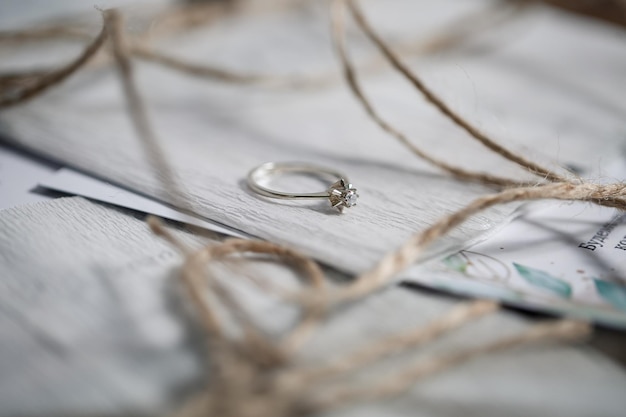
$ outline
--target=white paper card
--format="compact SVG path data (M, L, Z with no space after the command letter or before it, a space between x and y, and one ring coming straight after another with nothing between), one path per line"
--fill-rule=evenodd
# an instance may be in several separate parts
M444 259L430 264L406 280L420 283L454 292L498 299L510 304L588 319L614 326L626 328L626 213L617 210L584 203L545 202L528 206L523 214L485 241ZM626 178L626 166L622 166L616 178Z
M0 210L5 209L19 205L48 200L49 197L32 192L37 186L39 181L54 172L58 167L53 164L34 159L4 145L0 143Z
M61 168L51 176L39 181L39 186L66 193L86 197L91 199L142 212L155 215L163 218L190 224L223 234L238 237L245 238L250 236L236 230L202 218L183 213L166 205L135 193L130 192L114 185L94 178L68 168Z

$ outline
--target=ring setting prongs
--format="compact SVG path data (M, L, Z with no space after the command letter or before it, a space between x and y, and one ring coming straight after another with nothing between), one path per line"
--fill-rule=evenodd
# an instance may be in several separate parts
M342 178L330 186L328 190L329 198L332 207L337 208L341 213L345 208L349 208L355 206L359 197L357 190L352 184L348 183L345 179Z

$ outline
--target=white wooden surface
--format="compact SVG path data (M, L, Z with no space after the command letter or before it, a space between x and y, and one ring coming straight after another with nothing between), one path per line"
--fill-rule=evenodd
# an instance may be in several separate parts
M371 266L385 253L399 246L406 238L489 190L480 186L457 183L424 165L370 122L343 84L306 91L289 91L224 85L193 79L154 66L138 65L137 76L162 144L191 201L200 214L259 237L291 245L343 271L357 273ZM460 53L415 61L415 66L431 86L459 112L510 147L537 159L585 167L592 176L601 175L602 164L624 142L619 132L625 126L615 86L624 82L625 73L613 69L623 67L626 57L621 36L609 28L580 22L539 9L527 16L522 23L493 36L511 40L487 55ZM0 128L9 142L163 200L169 200L150 167L128 121L115 72L109 67L79 74L62 87L40 99L0 114ZM220 63L243 71L295 73L310 73L337 68L329 41L325 9L318 4L303 11L235 19L167 41L163 47L170 52L196 61ZM446 159L473 168L520 176L520 171L475 144L428 105L395 76L387 73L365 79L370 92L383 113L405 130L424 148ZM358 207L338 216L323 203L310 205L266 200L251 194L243 183L248 170L265 161L307 161L330 165L347 172L362 196ZM389 3L366 2L366 10L387 37L413 39L470 8L451 1L432 3L397 1ZM463 244L508 217L511 207L493 209L474 218L432 250L440 250ZM53 59L54 47L29 57L30 61ZM363 43L357 40L352 43L362 53Z
M202 379L204 366L201 336L186 318L184 301L173 273L180 262L179 256L148 231L146 224L127 213L73 197L0 211L0 411L0 416L99 415L123 415L130 412L163 414L181 400L191 384ZM626 405L626 375L621 367L587 348L560 346L541 346L492 355L425 381L398 400L343 410L331 416L490 416L567 415L572 417L621 415ZM458 301L448 298L394 287L344 311L323 327L304 352L303 360L312 361L331 357L383 336L430 321ZM520 331L533 324L509 313L497 313L419 352L419 358L476 345ZM248 291L247 303L272 332L288 324L294 316L292 311ZM372 382L395 366L404 366L416 356L404 356L362 377ZM291 275L268 264L256 269L285 283ZM191 245L195 241L179 233Z

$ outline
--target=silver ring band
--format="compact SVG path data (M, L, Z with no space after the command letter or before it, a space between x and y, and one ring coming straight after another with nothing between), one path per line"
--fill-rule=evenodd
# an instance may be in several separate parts
M280 163L270 162L261 165L250 171L248 175L248 185L255 192L266 197L281 199L298 200L325 199L330 200L332 206L342 210L346 207L351 207L355 205L358 197L357 191L349 182L345 175L332 169L307 163ZM293 193L276 190L265 187L260 184L271 178L290 173L312 174L321 178L327 178L331 184L326 191L311 193Z

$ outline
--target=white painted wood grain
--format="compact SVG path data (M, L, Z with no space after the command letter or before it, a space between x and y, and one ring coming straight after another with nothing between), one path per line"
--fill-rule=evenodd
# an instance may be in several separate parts
M261 238L292 245L328 264L353 274L371 267L380 257L441 217L489 191L485 187L458 183L426 166L370 122L343 84L306 91L291 91L225 85L188 78L161 68L139 64L137 78L162 145L198 214ZM538 9L525 18L525 30L497 32L495 37L510 36L515 40L488 54L459 53L415 62L415 66L430 85L458 111L511 148L526 152L530 157L556 164L573 164L584 168L592 175L601 175L602 164L623 142L623 106L613 86L624 82L625 72L612 70L624 65L626 58L621 39L610 29L576 21ZM9 110L0 115L0 128L10 142L162 200L169 200L146 159L127 117L116 74L111 67L79 74L59 89L24 106ZM162 47L171 52L198 61L219 63L245 71L308 73L336 68L322 7L315 6L304 12L256 16L254 20L241 17L167 41ZM475 144L390 73L366 78L367 89L383 113L405 130L424 148L446 159L471 168L519 176L521 171ZM250 168L267 161L304 161L330 165L348 173L362 195L358 206L339 216L324 203L310 205L266 200L250 193L243 182ZM421 12L424 2L394 1L393 5L367 2L367 11L388 36L414 36L425 33L410 22L433 22ZM434 247L430 254L466 243L508 217L512 207L499 207L476 216ZM459 13L449 0L430 11L440 22ZM578 78L595 81L579 89L571 82ZM358 52L364 49L363 41L353 42Z
M123 211L93 203L81 198L66 198L0 211L0 416L99 415L164 415L182 399L182 393L203 376L205 351L197 327L190 327L175 271L180 264L180 257L148 231L146 224ZM576 417L595 415L619 416L626 406L626 374L622 368L586 347L546 346L492 355L423 382L397 400L335 412L331 416L457 416L478 415L488 417L542 415L565 415ZM304 361L322 361L392 333L425 324L459 301L395 286L354 306L344 309L323 326L302 355ZM498 313L421 350L420 357L473 346L526 329L533 323L510 313ZM248 289L245 300L253 313L273 333L285 327L294 317L293 311ZM372 383L384 374L415 359L406 355L361 376ZM253 270L284 283L291 279L290 273L259 261ZM229 282L245 281L244 276L230 275ZM191 245L198 241L176 232Z

